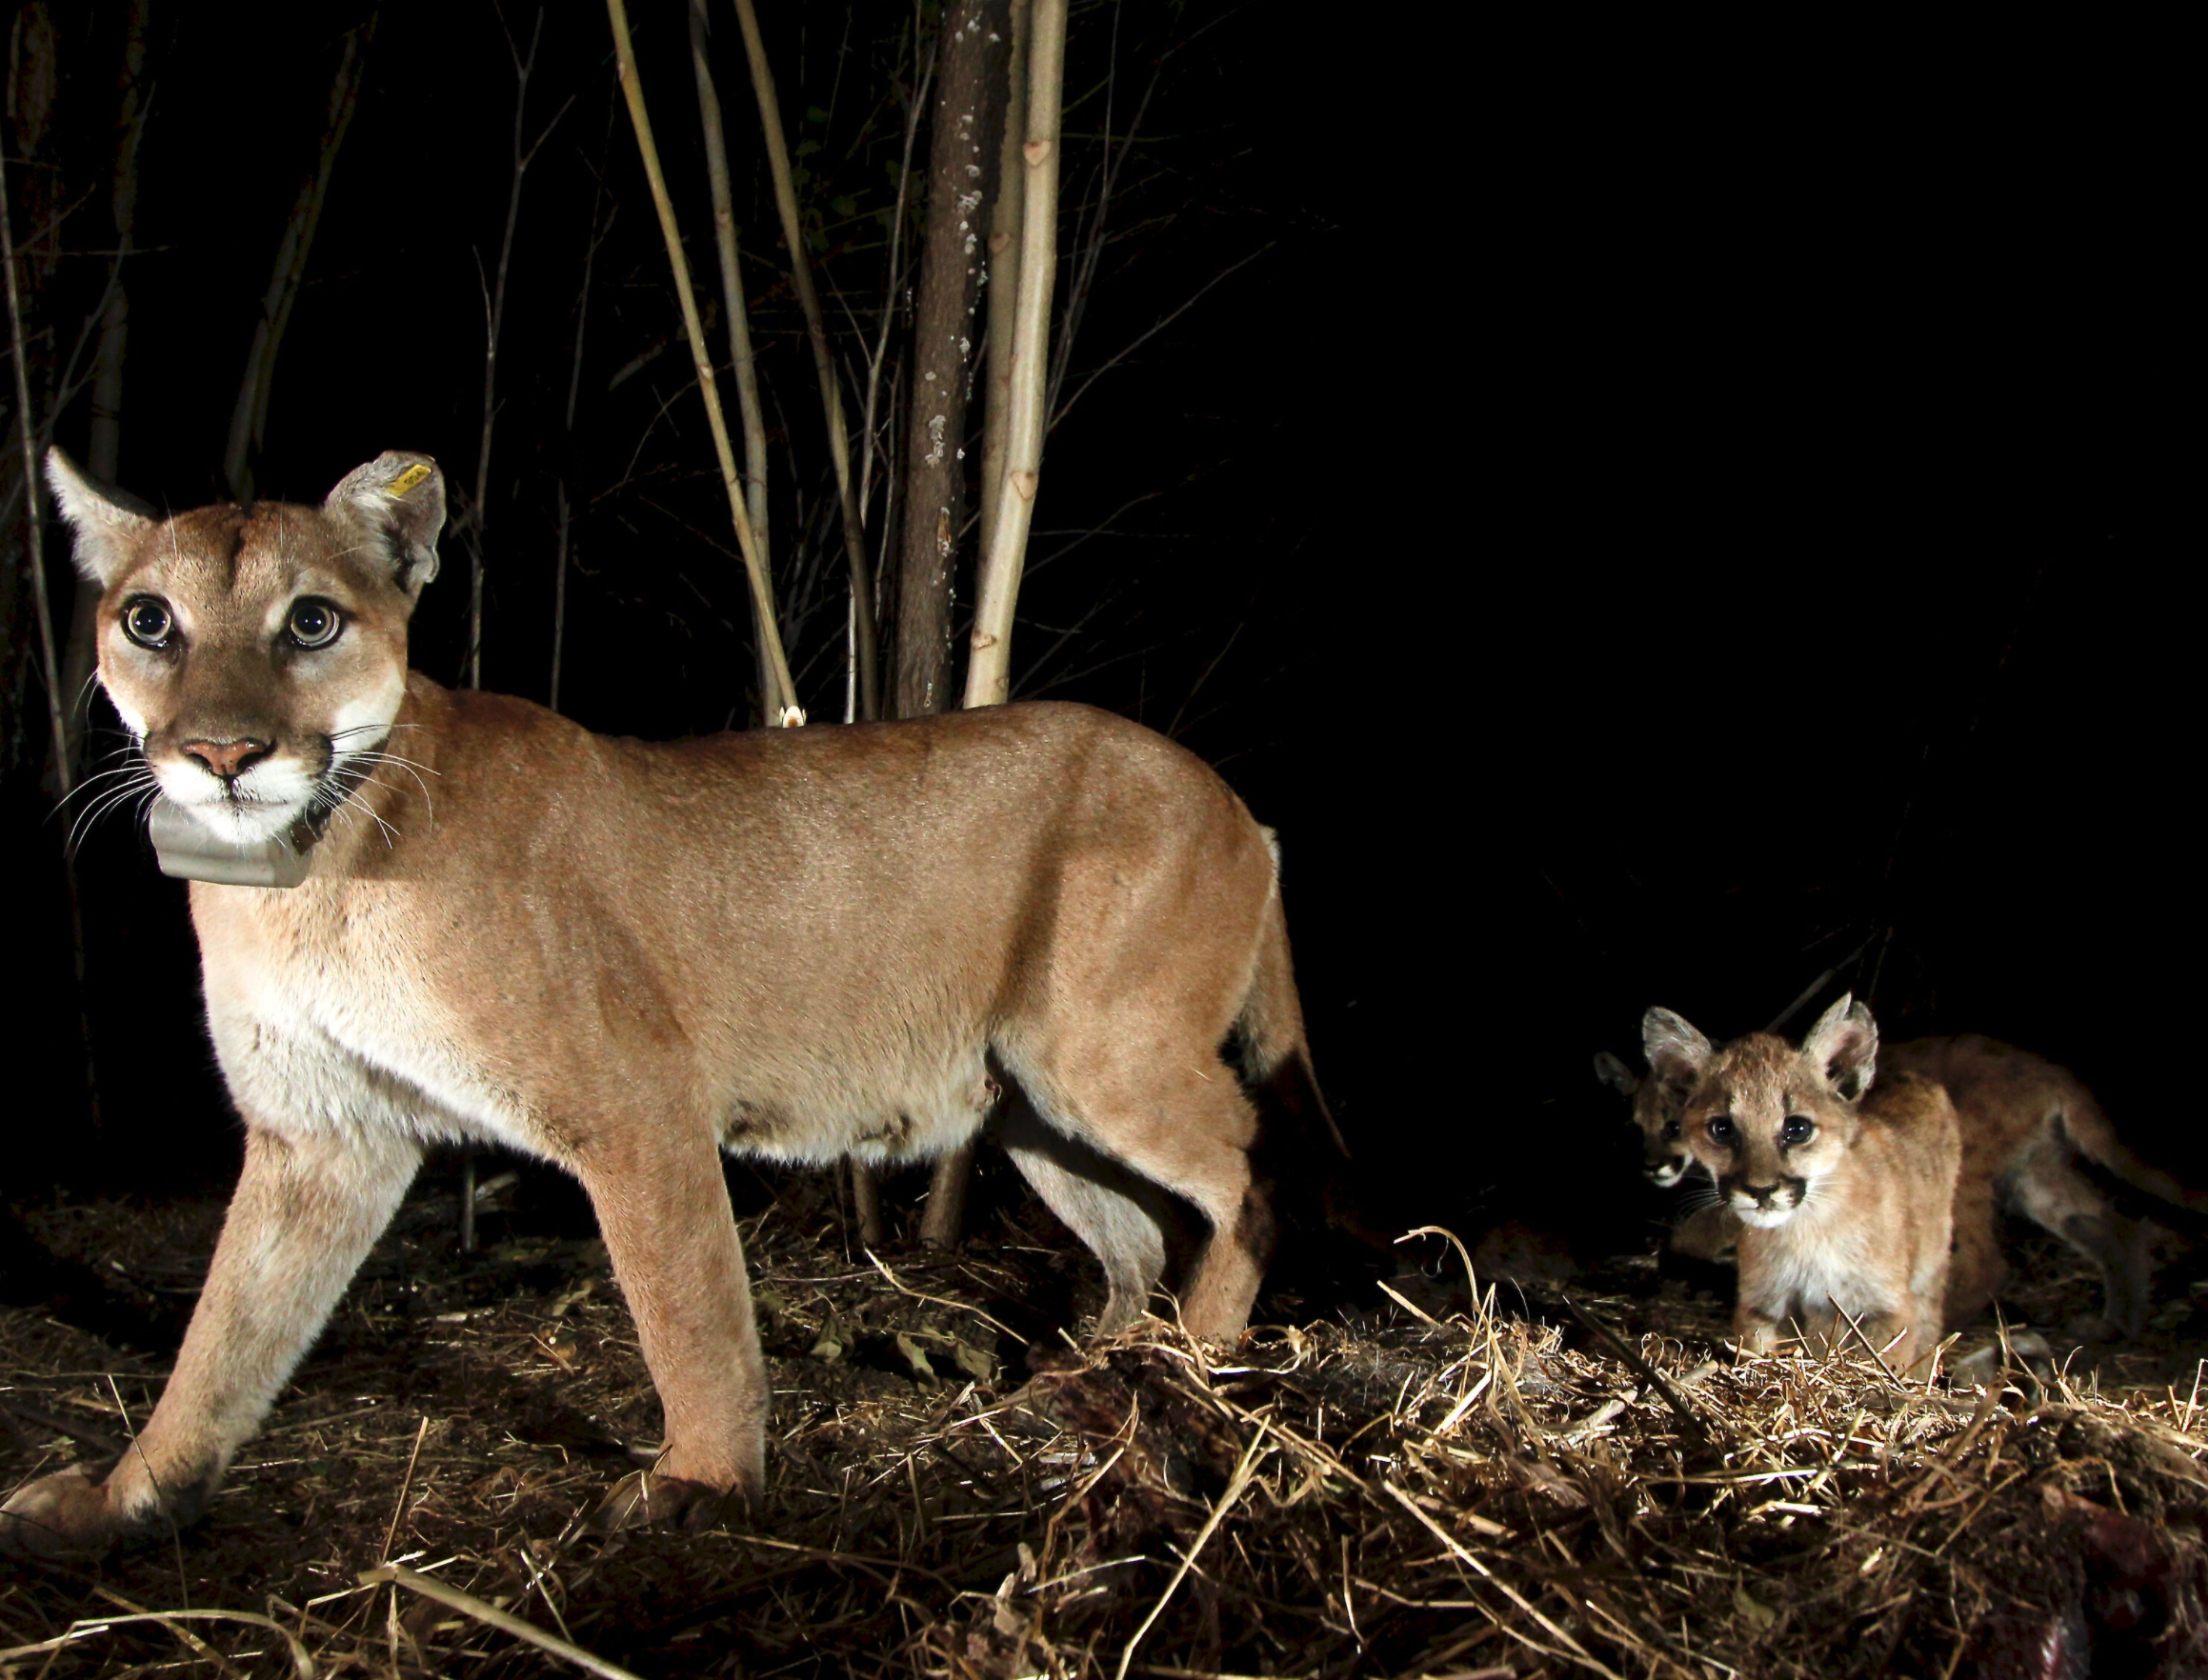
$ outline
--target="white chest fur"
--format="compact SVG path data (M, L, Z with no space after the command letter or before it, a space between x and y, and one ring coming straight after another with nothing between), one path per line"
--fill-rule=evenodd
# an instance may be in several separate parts
M1878 1282L1886 1268L1874 1263L1866 1226L1836 1210L1829 1212L1813 1201L1776 1230L1744 1230L1742 1243L1756 1247L1761 1262L1757 1307L1775 1317L1828 1312L1835 1306L1853 1318L1893 1309Z
M256 1122L281 1130L397 1129L428 1141L473 1139L542 1152L543 1140L521 1099L470 1057L457 1024L438 1002L426 958L406 932L405 886L311 883L289 892L195 883L191 899L200 938L211 1031L232 1095Z

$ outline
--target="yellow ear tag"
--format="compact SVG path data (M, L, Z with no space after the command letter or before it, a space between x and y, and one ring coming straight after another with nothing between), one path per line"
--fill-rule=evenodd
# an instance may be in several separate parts
M432 475L434 468L425 463L417 463L410 467L391 483L388 493L394 498L403 496Z

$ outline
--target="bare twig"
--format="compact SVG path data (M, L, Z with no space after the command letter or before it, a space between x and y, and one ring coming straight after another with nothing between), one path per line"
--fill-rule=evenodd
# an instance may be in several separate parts
M139 152L151 107L145 75L151 0L131 0L123 27L123 64L117 90L117 148L110 182L110 215L117 241L113 273L102 303L91 393L87 463L93 477L111 484L119 480L120 428L130 299L122 265L133 252ZM101 591L95 580L80 576L76 581L62 661L65 717L70 728L72 784L84 769L90 713L84 705L96 669L96 609Z
M902 245L912 170L912 156L929 90L935 72L937 53L933 50L924 60L918 83L909 102L883 288L883 299L874 348L869 355L861 432L861 453L858 496L862 510L868 506L875 450L875 423L880 376L888 356L890 333L896 315L895 305L902 282ZM890 522L885 509L884 527Z
M1671 1386L1667 1379L1623 1339L1568 1297L1563 1297L1563 1304L1578 1322L1622 1360L1652 1387L1696 1438L1706 1444L1709 1438L1706 1429Z
M1158 1600L1123 1648L1114 1679L1125 1680L1136 1649L1170 1602L1226 1515L1249 1488L1257 1455L1267 1442L1267 1435L1260 1430L1248 1443L1227 1485L1187 1551L1181 1555L1179 1565Z
M565 101L534 141L524 144L526 101L542 32L544 13L540 7L526 54L510 46L516 80L509 200L493 283L484 285L486 327L485 370L475 490L467 528L471 562L470 626L467 679L469 688L480 689L483 630L483 602L490 471L495 415L496 364L503 324L512 246L524 181L529 166L573 101ZM472 1201L463 1208L464 1227L472 1233Z
M699 104L723 291L723 310L744 442L746 501L755 544L772 587L772 546L769 536L768 471L766 432L741 273L730 172L720 102L712 73L707 43L707 0L692 0L690 21L692 56ZM794 694L779 693L762 636L758 643L763 711L771 718L778 715L783 706L796 703Z
M297 1680L316 1680L318 1670L299 1639L270 1617L249 1611L222 1610L175 1610L164 1611L77 1619L59 1636L32 1644L0 1650L0 1663L9 1663L44 1652L57 1652L70 1645L119 1627L144 1623L156 1623L176 1631L175 1624L193 1621L242 1623L274 1632L285 1644Z
M328 101L323 136L314 169L302 185L278 249L251 345L232 414L225 450L224 472L233 499L250 500L253 487L251 454L259 449L264 432L276 359L304 274L335 165L356 109L367 51L375 32L380 13L372 11L364 26L345 33L342 54Z
M754 539L695 301L688 265L650 124L623 0L607 0L623 90L660 223L731 511L752 589L754 612L771 657L775 682L786 696L797 693L780 638L765 558ZM802 723L803 715L792 699L771 724Z
M32 584L34 610L38 620L38 645L47 692L48 711L58 792L65 798L71 789L69 745L49 590L43 556L43 526L23 316L16 272L15 250L4 159L0 161L0 267L4 265L26 509L26 554Z
M363 1587L392 1583L520 1639L606 1680L639 1680L632 1671L617 1666L440 1580L394 1563L358 1574Z
M381 1549L381 1556L389 1559L404 1516L421 1450L430 1426L430 1417L426 1412L421 1419L402 1481L400 1491Z
M804 240L788 148L771 69L752 0L733 0L744 39L781 222L791 259L793 281L808 325L838 490L853 605L855 652L860 716L870 719L879 716L873 592L864 539L864 519L852 469L847 428L824 319Z

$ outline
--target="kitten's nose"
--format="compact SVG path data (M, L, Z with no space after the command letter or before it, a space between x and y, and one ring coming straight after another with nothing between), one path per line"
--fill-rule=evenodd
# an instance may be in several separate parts
M199 762L211 774L227 782L233 780L272 753L274 743L250 738L229 741L195 740L183 743L183 751Z
M1744 1192L1753 1197L1759 1207L1769 1207L1781 1187L1776 1182L1766 1186L1760 1186L1742 1184L1740 1188Z

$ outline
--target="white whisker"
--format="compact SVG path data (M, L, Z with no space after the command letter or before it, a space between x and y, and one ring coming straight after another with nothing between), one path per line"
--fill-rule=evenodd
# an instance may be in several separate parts
M125 782L121 786L105 789L78 813L72 822L64 847L72 854L100 816L125 803L139 792L159 793L159 784L153 777L150 767L145 767L141 775Z
M392 849L398 836L397 830L375 811L369 804L351 790L344 790L343 794L343 804L366 813L381 830L388 850Z
M414 780L432 822L434 818L433 800L423 774L437 775L441 773L432 768L400 756L372 750L364 750L348 754L332 768L332 773L353 773L353 767L362 764L380 766L391 765L403 770ZM362 779L380 787L391 787L372 774L363 774Z

